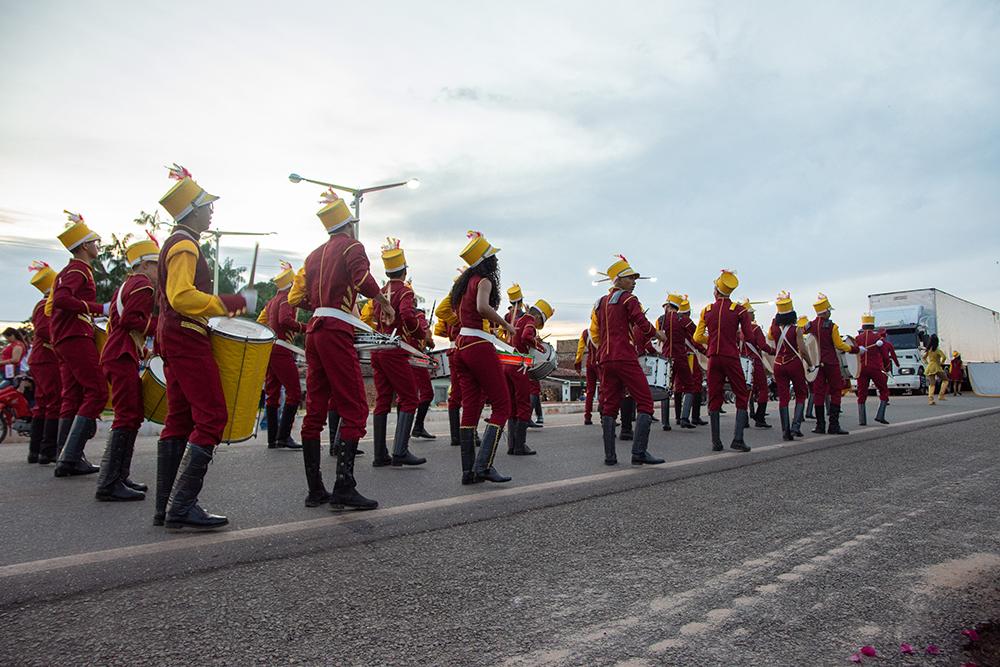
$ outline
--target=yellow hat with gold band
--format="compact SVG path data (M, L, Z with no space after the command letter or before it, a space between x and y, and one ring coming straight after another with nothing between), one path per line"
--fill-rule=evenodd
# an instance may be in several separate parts
M175 163L172 167L167 167L169 171L169 178L178 181L159 201L160 205L170 214L175 221L179 222L196 208L210 204L220 198L208 193L194 181L190 172L185 168Z
M393 273L408 268L407 265L404 251L400 246L400 240L395 238L387 237L386 242L381 248L381 256L386 273Z
M684 295L678 308L678 312L681 314L689 314L691 311L691 306L689 301L687 295Z
M317 216L323 224L327 232L331 234L337 231L349 223L357 222L357 219L352 212L345 201L338 196L334 190L331 188L323 193L320 202L325 205L317 212Z
M470 268L476 266L486 259L495 255L500 249L492 246L481 232L471 230L466 234L469 240L464 249L460 252L460 256Z
M622 255L615 255L616 261L609 266L606 272L602 274L607 277L601 281L609 280L613 282L619 278L632 277L638 279L642 276L630 266L627 259Z
M730 296L734 290L738 287L739 281L734 271L722 269L719 277L714 282L715 287L719 292L725 296Z
M796 323L797 328L803 328L808 325L809 321L806 316L800 316Z
M280 290L290 287L294 280L295 273L291 264L283 260L279 262L279 264L282 270L272 280L276 285L277 289Z
M817 301L813 305L816 313L818 314L829 311L833 309L826 295L820 292L817 297Z
M510 302L515 303L523 301L523 295L521 287L518 283L514 283L511 287L507 289L507 294Z
M862 326L875 326L875 316L871 313L862 313L861 320Z
M159 246L155 239L150 236L150 238L139 241L128 246L125 251L127 261L132 268L134 268L144 261L158 261L159 255Z
M30 284L36 287L41 293L46 294L53 286L57 273L46 263L39 260L35 260L29 266L28 271L36 274L30 278Z
M784 314L791 313L794 309L793 302L789 292L782 290L784 291L779 292L776 298L775 303L778 314Z
M675 293L669 293L666 300L662 305L672 305L679 308L684 298L682 295Z
M65 210L69 221L65 230L57 236L67 250L71 252L81 245L91 241L100 240L99 235L92 231L86 224L82 215Z
M554 313L554 308L546 301L542 299L538 299L532 307L535 310L542 316L542 324L548 321Z

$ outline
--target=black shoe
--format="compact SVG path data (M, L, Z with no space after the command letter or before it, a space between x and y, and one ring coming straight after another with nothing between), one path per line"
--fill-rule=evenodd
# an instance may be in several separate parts
M688 420L682 419L680 421L680 427L683 429L694 429L697 427Z
M430 406L430 400L419 404L417 411L412 431L411 436L415 438L430 439L436 439L436 437L428 432L425 428L424 422Z
M346 511L367 511L377 509L378 505L378 501L367 498L359 493L353 488L343 490L339 490L335 487L334 492L330 494L329 501L330 510L335 512Z
M623 431L619 434L619 440L624 441L629 441L633 440L634 434L632 431Z
M177 472L185 452L186 441L182 439L169 439L157 441L156 492L153 525L158 526L164 525L167 507L172 488L174 484Z
M122 481L121 475L122 463L131 433L121 429L113 429L109 432L108 441L102 459L95 497L99 501L111 502L138 501L145 499L145 494L125 486Z
M461 450L462 475L461 482L464 486L476 483L475 476L473 472L474 463L476 454L473 435L475 430L471 428L461 428L459 431L459 438Z
M814 408L816 423L816 425L812 432L816 434L826 434L825 406L819 405L815 405Z
M721 440L720 429L720 412L709 412L710 423L711 427L711 431L712 451L723 451L724 447Z
M526 445L526 435L528 426L526 421L515 421L514 424L515 433L513 450L509 453L516 456L526 456L535 455L538 453Z
M275 444L277 448L300 449L303 447L291 437L291 432L295 417L298 409L298 405L290 405L286 403L282 409Z
M665 462L664 459L657 458L651 455L647 451L639 454L633 454L631 460L632 464L639 465L645 464L650 465L661 464Z
M730 446L730 448L737 451L746 452L750 452L752 449L741 440L733 440Z
M64 446L60 454L54 473L55 477L61 477L85 475L99 472L100 468L89 463L84 454L84 449L87 442L96 430L96 419L77 416L73 421Z
M200 494L208 467L212 460L214 447L199 446L188 443L180 467L180 472L174 485L165 519L165 528L169 531L191 530L204 531L214 530L224 527L229 523L226 517L208 513L198 505L198 495Z
M585 417L584 421L584 425L590 426L588 425L593 425L593 422L591 418L587 417Z
M326 490L322 478L320 459L321 459L321 446L320 439L306 440L302 441L303 458L308 490L304 503L305 507L317 507L330 501L330 495Z
M407 450L403 456L392 455L390 463L392 467L411 466L421 465L427 462L425 457L417 457Z
M129 438L123 455L119 474L122 484L133 490L145 493L148 491L148 487L145 483L136 482L130 478L131 464L134 452L135 442L138 435L138 431L129 431Z
M391 462L392 466L396 467L421 465L426 463L426 458L414 456L408 449L408 443L410 438L415 417L415 413L399 412L397 416L396 428L394 436L394 447Z
M835 435L848 435L849 432L841 428L839 422L839 418L841 411L841 407L838 405L831 405L830 410L829 426L828 433Z
M338 444L337 461L337 476L330 502L331 511L355 510L360 511L372 510L378 508L378 502L367 498L356 491L356 481L354 477L354 461L357 450L357 441L349 442L344 441Z
M482 440L482 445L475 461L473 468L474 477L477 481L482 480L498 483L511 482L511 477L500 474L494 467L493 463L501 432L499 427L493 424L487 424Z
M543 424L528 420L526 423L528 424L528 428L542 428Z
M384 467L392 464L392 459L388 451L386 442L387 420L388 414L373 415L373 434L374 442L373 449L374 451L372 465L374 467Z

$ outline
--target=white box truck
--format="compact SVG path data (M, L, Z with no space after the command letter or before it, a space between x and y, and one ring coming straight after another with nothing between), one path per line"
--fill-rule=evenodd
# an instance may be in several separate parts
M890 391L924 391L927 386L923 371L922 350L933 333L938 335L940 346L950 360L953 351L959 351L965 363L1000 363L1000 313L959 298L936 288L881 293L869 295L869 306L877 328L884 328L888 338L895 348L900 364L894 365L888 381Z

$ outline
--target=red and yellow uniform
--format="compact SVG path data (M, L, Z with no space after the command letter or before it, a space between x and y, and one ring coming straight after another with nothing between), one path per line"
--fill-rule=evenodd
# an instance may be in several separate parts
M645 376L638 363L637 347L640 343L644 347L647 340L656 334L655 329L646 318L639 300L631 292L615 289L598 301L592 316L591 337L597 346L597 355L601 377L601 390L599 409L602 416L615 416L626 390L635 399L637 413L653 415L652 395Z
M418 395L419 409L423 409L424 405L433 401L433 386L431 380L429 368L411 366L411 370ZM404 341L423 352L428 347L433 348L433 339L430 334L430 329L424 311L417 309L418 330L412 335L404 336ZM422 426L422 421L418 416L417 423Z
M474 274L468 281L465 293L458 304L459 334L456 340L456 351L453 368L459 370L462 396L461 428L476 428L484 404L487 400L493 408L487 422L501 429L509 417L511 408L506 380L494 347L490 341L472 333L476 331L483 331L488 333L476 304L476 294L482 277Z
M838 326L829 319L830 304L825 296L821 295L814 306L818 316L808 324L804 332L814 334L818 342L820 351L819 373L813 384L814 399L817 405L823 403L829 394L832 404L839 406L841 402L841 388L843 384L843 376L837 352L856 353L859 349L843 341Z
M795 436L802 436L801 429L808 393L808 388L800 343L802 331L797 324L797 317L791 297L787 292L780 292L776 299L777 313L769 329L768 339L773 342L775 358L774 369L774 377L777 390L784 440L793 440ZM794 392L796 404L794 418L789 418L788 407L791 399L790 384Z
M109 312L108 339L101 356L101 368L111 388L111 399L114 411L113 429L138 430L144 418L144 410L139 365L145 355L145 338L156 331L157 319L153 312L155 301L155 288L147 276L140 274L131 274L113 295ZM152 242L146 242L152 244L152 254L155 258L158 250Z
M952 384L953 390L956 391L960 388L960 383L964 380L963 371L963 362L959 353L957 351L952 353L953 354L949 369L949 380Z
M43 262L33 262L29 270L37 272L30 282L43 294L43 298L35 305L31 317L34 335L28 360L35 387L35 403L32 414L32 438L29 447L29 462L48 464L56 459L56 441L61 402L61 384L59 364L51 338L51 317L44 312L47 298L56 277L56 272ZM42 429L37 434L35 429Z
M524 368L516 366L507 366L503 368L506 378L512 405L512 412L511 419L518 421L527 421L531 419L532 405L531 401L532 383ZM540 348L534 316L529 313L525 313L518 318L514 324L515 332L510 342L516 351L522 354L529 354L530 350Z
M275 343L271 352L265 384L266 407L278 407L281 401L281 389L285 391L285 404L297 407L303 401L298 368L295 362L295 354L291 348L295 335L306 332L306 325L297 320L297 307L288 303L289 291L295 275L289 265L274 279L278 289L275 295L267 304L257 321L265 324L275 332Z
M384 415L390 412L393 396L397 395L401 413L415 413L419 402L419 397L409 361L409 352L401 348L386 350L376 350L371 353L373 375L377 394L374 415ZM414 304L415 300L412 288L403 279L392 279L380 290L389 300L395 312L395 317L388 323L383 321L381 307L375 303L373 311L378 331L387 334L396 334L410 341L420 331L420 324Z
M597 350L590 337L589 328L583 330L579 338L574 365L577 371L585 370L586 387L585 392L585 424L590 424L592 420L593 404L598 382L598 373L596 361Z
M866 348L859 353L859 365L857 381L858 385L857 394L859 404L864 403L867 396L870 383L875 385L880 401L888 401L889 396L888 391L887 378L884 368L887 362L887 355L884 350L884 342L882 336L874 330L874 317L867 315L862 317L863 326L855 340L856 346Z

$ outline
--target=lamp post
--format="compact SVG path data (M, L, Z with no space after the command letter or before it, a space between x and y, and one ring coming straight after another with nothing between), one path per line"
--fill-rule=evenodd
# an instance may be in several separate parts
M293 183L298 183L303 181L327 187L352 194L354 198L351 205L353 209L355 218L360 222L360 207L364 194L405 186L411 190L419 188L420 180L413 178L405 181L361 188L353 188L303 177L295 173L291 173L288 178Z
M221 260L220 251L220 238L223 236L263 236L276 234L276 232L257 233L251 232L230 232L219 230L208 230L203 234L214 237L215 259L214 266L213 289L213 294L219 294L219 269ZM253 288L252 284L247 287Z

